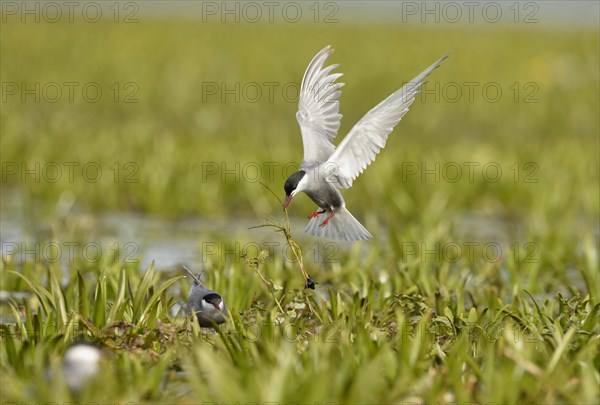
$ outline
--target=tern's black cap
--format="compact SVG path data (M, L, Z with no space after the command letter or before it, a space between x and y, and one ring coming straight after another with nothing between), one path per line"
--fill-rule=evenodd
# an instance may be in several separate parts
M286 195L290 195L297 187L298 183L299 183L306 173L303 170L296 172L289 176L284 185L284 189L286 193Z

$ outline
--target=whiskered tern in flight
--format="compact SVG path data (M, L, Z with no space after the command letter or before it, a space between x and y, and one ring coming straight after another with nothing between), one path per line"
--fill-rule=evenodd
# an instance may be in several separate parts
M332 143L339 129L342 116L339 112L339 97L343 83L335 83L342 73L332 73L339 65L335 64L325 67L325 63L334 50L328 45L318 53L309 64L303 77L299 98L299 109L296 115L301 130L304 148L304 157L299 170L288 178L284 186L286 197L284 205L286 209L295 195L300 192L306 193L319 208L316 212L310 215L310 220L305 230L315 236L350 241L366 240L372 237L362 224L346 209L345 202L339 188L350 188L353 182L376 157L379 152L385 145L389 134L407 112L428 75L439 66L446 56L438 60L397 91L392 94L372 109L360 119L336 148Z

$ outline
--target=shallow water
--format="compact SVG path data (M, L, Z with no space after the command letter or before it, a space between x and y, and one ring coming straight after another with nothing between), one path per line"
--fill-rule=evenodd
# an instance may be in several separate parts
M55 212L44 216L36 212L18 192L8 190L0 193L0 232L1 252L4 259L8 254L17 264L33 258L43 262L55 260L61 263L64 271L63 283L68 283L71 262L83 256L93 261L99 248L103 256L108 251L114 254L117 250L122 262L137 261L142 272L154 261L156 268L164 271L171 270L184 264L197 272L203 270L207 262L241 260L240 256L247 252L251 257L257 256L261 249L280 249L285 246L283 237L268 227L249 229L262 224L262 218L235 218L231 220L215 220L197 217L170 220L133 212L114 212L94 214L78 207L67 197L57 201ZM526 233L524 225L516 221L472 212L460 212L453 215L451 233L457 241L472 241L503 246L503 254L512 254L508 247L515 242L523 243ZM305 262L310 260L322 262L328 259L327 242L320 241L319 250L315 250L315 239L302 233L307 220L302 217L292 219L292 230L304 247ZM586 286L579 270L572 266L565 270L565 276L570 285L581 291L585 291ZM381 236L376 248L384 251L391 248L385 229L379 229ZM171 310L171 315L183 315L186 311L186 303L180 300ZM12 298L23 298L22 293L0 291L0 302ZM344 254L350 250L351 244L335 242L336 254ZM505 266L501 265L498 270L502 282L509 282L511 275ZM534 294L535 299L544 300L555 296L556 291ZM420 252L413 255L413 259L424 254L423 261L428 259L427 253ZM181 292L176 285L171 292L181 298ZM431 245L423 246L416 244L418 250L432 249ZM560 292L567 297L571 294L564 286ZM369 244L362 244L361 249L368 253ZM274 254L285 254L284 250L276 250ZM70 246L77 246L76 250L70 251ZM56 245L60 254L53 249Z
M273 247L277 249L283 246L284 238L268 227L249 229L264 224L261 218L235 218L230 220L189 217L173 220L132 212L90 213L76 206L66 198L57 202L55 212L48 215L42 215L24 203L24 198L17 191L9 190L0 195L0 239L2 256L11 255L18 264L31 259L38 261L58 261L67 269L69 264L78 254L93 260L102 253L119 251L122 261L140 260L140 268L145 269L154 261L157 268L164 271L184 263L198 272L208 260L231 259L245 252L256 253L261 249ZM301 219L292 220L292 229L303 229L304 224Z
M42 261L59 260L66 268L77 254L93 260L102 253L118 251L122 260L139 260L142 269L147 268L153 260L157 268L162 270L172 268L183 263L199 271L208 260L236 260L245 252L257 254L261 249L273 250L284 255L284 239L270 228L249 229L263 223L263 218L235 218L231 220L194 217L173 220L132 212L91 213L76 206L72 198L66 195L57 202L55 212L44 215L37 213L34 206L28 206L22 195L13 190L6 190L0 197L0 238L2 255L18 252L13 256L17 263L33 258ZM523 226L516 222L469 212L461 212L454 215L452 232L458 240L490 242L506 246L512 241L521 239L524 233ZM305 252L316 252L314 242L317 240L301 232L307 222L304 218L293 218L292 229L297 237L308 247ZM352 244L335 242L335 252L347 252ZM385 229L381 229L382 240L377 245L384 250L390 244L385 238ZM316 259L327 260L327 250ZM317 248L327 248L326 240L318 240L323 243Z

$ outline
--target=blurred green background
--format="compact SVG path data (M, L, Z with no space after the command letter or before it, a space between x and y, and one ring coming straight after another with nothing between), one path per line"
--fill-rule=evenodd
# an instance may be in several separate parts
M430 78L425 93L391 135L387 147L372 166L345 195L350 208L369 223L391 228L432 215L448 216L458 211L482 211L527 221L536 216L545 224L567 226L577 219L592 224L598 217L598 92L597 29L553 30L537 26L484 27L365 24L298 25L288 24L226 24L142 17L138 23L9 24L3 26L1 69L4 86L17 84L17 94L3 93L2 124L2 161L19 164L18 174L3 170L2 189L17 189L39 209L50 213L61 196L69 194L88 211L141 211L173 218L191 214L211 218L260 217L274 211L273 199L256 181L256 166L270 186L283 194L284 165L302 160L302 143L295 117L297 89L307 63L327 43L337 49L330 62L339 63L345 85L341 99L342 125L338 143L363 114L439 57L447 53L450 57ZM456 183L419 174L402 176L403 161L430 168L454 162L465 170ZM481 173L481 168L492 161L501 165L500 182L489 182ZM102 171L97 182L86 181L82 168L88 163L97 163ZM294 212L308 212L312 207L308 199L298 199ZM465 162L480 162L472 183L468 177ZM538 183L526 183L527 163L533 161L538 169L531 177ZM34 169L38 163L40 180L23 176L23 168ZM48 163L57 162L64 173L53 183L54 167ZM86 102L86 90L94 100L97 87L103 92L98 102ZM25 91L39 85L39 102ZM75 162L73 182L64 162ZM219 167L218 173L206 172L212 163ZM521 166L516 183L513 164ZM67 83L74 82L72 103ZM273 179L265 162L274 163ZM238 176L224 174L223 168L233 170ZM89 177L95 177L95 168L89 168ZM54 96L57 87L63 95Z
M345 85L341 98L342 123L338 143L363 114L442 55L450 56L431 76L424 91L390 137L385 150L345 195L348 206L395 258L399 241L423 242L423 234L402 235L410 226L421 230L444 223L460 227L466 218L478 228L487 226L480 219L515 225L521 230L521 243L538 242L553 233L574 252L584 234L592 233L598 224L598 30L592 27L573 30L541 23L500 25L356 23L314 24L226 23L192 18L162 19L154 15L136 14L138 22L58 23L25 24L13 21L3 27L1 68L4 86L1 130L3 211L6 218L19 214L21 233L36 240L40 221L52 228L57 218L78 226L76 213L145 213L170 220L199 218L225 225L231 235L247 234L248 226L281 212L275 199L258 182L265 182L283 198L283 183L302 158L302 143L296 119L298 87L306 65L318 50L330 43L336 50L329 62L340 63ZM299 235L314 204L307 198L297 198L290 213L300 220L294 228ZM549 253L557 247L551 245L541 247Z
M118 355L119 365L134 381L104 393L108 399L159 401L168 398L245 399L362 402L534 401L538 403L591 402L598 398L597 348L599 201L599 33L597 24L560 23L560 16L549 17L544 3L521 2L516 24L508 5L502 5L506 18L499 23L420 23L418 16L399 21L393 13L379 19L347 11L348 3L320 2L317 23L308 4L301 6L306 18L292 24L281 18L253 23L197 14L202 4L235 7L236 2L177 3L182 10L163 16L167 3L102 3L103 19L91 24L76 13L74 21L40 22L3 11L0 42L2 94L0 129L3 270L19 270L41 284L48 282L43 269L62 273L59 266L28 254L5 255L17 243L118 240L142 246L143 262L137 267L112 256L91 262L79 257L68 264L64 296L75 301L75 270L108 277L108 302L114 303L120 271L132 281L166 250L170 255L163 268L184 262L206 269L208 284L223 294L234 317L235 337L189 335L143 324L145 340L135 347L150 358L128 358L129 346ZM337 49L328 62L339 63L345 85L340 100L343 117L337 144L363 114L444 54L450 57L437 69L374 163L344 193L348 208L374 234L374 242L336 246L332 263L312 255L314 240L301 234L314 203L302 195L291 204L292 232L305 250L306 270L321 283L319 294L308 299L295 265L283 260L279 251L262 268L267 277L285 288L276 295L287 312L283 316L304 336L323 336L324 320L339 321L340 345L288 347L279 333L273 341L246 342L245 327L252 321L280 321L275 298L241 258L236 244L283 240L275 233L247 229L282 214L277 201L258 181L266 182L282 199L284 179L302 159L302 141L296 120L297 90L308 61L327 44ZM499 322L495 311L520 322L532 316L542 343L520 349L505 328L502 343L467 341L456 325L466 321ZM3 351L2 371L21 378L6 398L13 400L47 399L48 392L27 392L38 349L55 357L64 347L22 344L26 364L16 367ZM473 243L500 243L504 253L499 261L449 258L438 245ZM425 325L438 320L447 336L423 346L417 340L401 340L394 321ZM153 367L159 380L167 368L188 370L189 376L164 386L144 379L143 367ZM15 275L2 270L3 289L31 292ZM214 243L238 257L202 256L207 243ZM523 23L529 3L538 6L537 23ZM220 363L210 378L203 378L202 360ZM164 307L154 314L166 325L178 325ZM260 384L279 376L282 389L275 392ZM340 9L335 22L323 22L332 3ZM177 282L176 299L186 300L187 282ZM532 306L525 291L531 292L542 308ZM437 249L428 256L411 248ZM168 352L160 362L152 356Z

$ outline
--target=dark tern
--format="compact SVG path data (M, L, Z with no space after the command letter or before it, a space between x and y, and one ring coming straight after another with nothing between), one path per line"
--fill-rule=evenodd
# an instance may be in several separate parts
M192 286L190 290L188 301L188 307L196 314L200 327L213 327L226 321L227 313L227 309L224 300L219 294L203 285L199 279L185 266L182 267L189 273L193 280Z
M309 64L303 77L299 97L299 109L296 115L301 131L304 148L304 157L299 170L288 178L284 186L286 197L284 205L286 209L295 195L300 192L305 192L320 209L309 216L310 220L305 230L315 236L350 241L366 240L372 237L362 224L346 209L345 202L339 189L351 187L353 182L376 157L380 150L385 146L388 135L407 112L424 82L424 78L440 65L446 56L441 58L400 89L392 94L372 109L360 119L336 148L332 143L339 129L342 116L339 112L339 97L343 83L335 83L342 73L332 73L339 65L335 64L324 67L327 59L334 50L328 45L318 53Z

